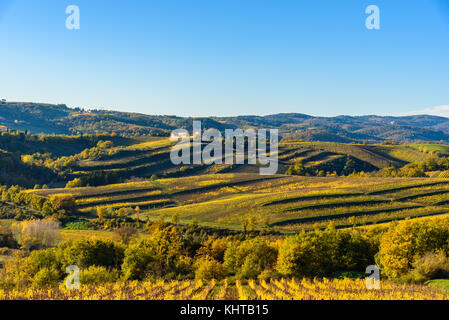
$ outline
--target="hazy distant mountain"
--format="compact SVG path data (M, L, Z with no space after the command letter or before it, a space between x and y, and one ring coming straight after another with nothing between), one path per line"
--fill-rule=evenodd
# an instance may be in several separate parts
M222 130L229 128L278 128L284 138L302 139L308 141L363 142L373 143L387 140L398 142L428 141L449 143L449 119L437 116L423 115L397 117L372 115L362 116L315 117L303 114L289 113L264 116L215 117L201 118L204 128L215 128ZM174 116L146 115L142 114L100 110L87 111L77 108L69 108L65 105L55 105L36 103L8 102L2 101L0 105L0 130L10 129L21 130L34 133L61 134L113 132L129 135L135 134L168 135L171 130L179 128L191 128L193 119Z

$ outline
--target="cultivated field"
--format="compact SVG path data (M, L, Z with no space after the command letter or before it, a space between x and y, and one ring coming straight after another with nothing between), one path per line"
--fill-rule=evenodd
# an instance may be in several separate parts
M307 142L281 141L278 152L279 164L278 173L284 174L291 165L300 162L310 171L322 171L326 173L349 174L355 171L372 172L387 167L401 167L411 162L423 160L432 156L431 151L443 154L447 148L439 145L372 145L350 144L327 142ZM202 165L194 165L174 166L170 160L170 151L174 143L167 138L157 138L153 137L146 141L134 141L134 144L114 147L110 154L94 160L90 159L78 161L70 177L74 178L95 173L107 172L116 174L124 179L136 176L148 178L155 174L163 178L220 173L246 173L259 171L257 165L237 165L215 164L210 166ZM347 167L350 160L350 168Z
M338 228L377 224L408 218L427 217L449 213L449 181L445 179L413 178L319 177L278 176L264 177L257 174L239 174L214 174L133 182L94 188L92 187L68 189L30 190L26 192L44 196L72 194L75 198L80 217L89 216L95 213L97 206L116 209L124 207L139 208L138 218L145 220L148 218L152 220L169 219L175 215L179 216L179 224L190 224L193 220L201 226L241 230L250 218L253 229L268 229L284 233L288 233L315 228L324 228L331 222Z
M200 280L176 281L169 282L159 281L154 283L144 282L118 283L82 286L79 290L69 290L62 286L50 289L0 290L0 300L239 300L387 300L441 300L448 299L448 291L427 286L398 284L386 281L381 282L381 290L367 290L365 280L336 279L332 280L325 279L319 280L290 280L283 279L268 281L263 280L259 281L251 280L245 283L238 281L231 285L226 280L219 282L214 280L207 282Z

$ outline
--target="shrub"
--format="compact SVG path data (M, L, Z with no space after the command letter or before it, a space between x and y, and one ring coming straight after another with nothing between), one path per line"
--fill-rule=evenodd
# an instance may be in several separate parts
M296 276L300 277L315 276L323 276L339 270L356 271L364 270L367 266L374 263L373 258L376 248L375 242L371 242L355 230L336 230L331 227L324 231L315 230L314 232L302 233L295 236L289 237L281 244L277 264L277 271L285 276Z
M390 278L402 278L412 269L414 261L420 256L422 256L428 252L435 252L440 251L447 255L449 251L449 220L442 218L440 219L412 220L408 220L393 224L390 228L381 238L379 256L379 262L383 272Z
M42 268L35 274L32 280L32 286L35 287L39 288L46 287L57 286L60 279L60 275L59 271L53 268Z
M147 276L148 268L151 263L156 260L155 254L150 246L145 243L146 242L141 241L141 242L129 245L124 254L124 258L122 266L122 271L124 280L143 280Z
M48 286L56 284L61 278L63 274L59 265L55 248L37 251L34 251L27 257L12 259L5 264L5 271L3 275L3 280L5 284L18 287L27 287L31 285L35 287L42 286Z
M440 252L435 253L433 252L428 252L423 255L419 257L417 257L413 263L413 269L408 275L405 280L416 282L424 282L435 279L448 278L449 276L449 260L444 253Z
M5 281L16 286L27 286L32 285L36 287L49 286L55 285L66 277L66 266L75 265L85 272L87 279L94 281L99 281L103 279L111 279L113 274L116 278L118 273L105 274L100 276L99 274L105 270L118 270L123 260L123 247L110 241L95 241L84 240L80 241L71 241L63 243L56 248L33 251L28 257L13 259L7 263L6 270Z
M14 238L11 231L7 228L0 225L0 248L6 247L7 248L17 248L18 244Z
M195 278L203 280L210 280L215 279L219 280L223 279L226 275L225 269L221 263L214 259L210 257L205 256L198 259L195 264Z
M309 276L314 274L319 275L324 275L332 265L331 257L328 253L330 252L319 233L314 232L309 234L303 234L287 238L281 246L279 250L279 255L277 265L277 271L286 276Z
M74 180L67 182L66 186L64 187L67 188L74 188L83 187L83 183L81 179L79 178L75 178Z
M118 278L117 272L110 272L104 267L90 266L88 269L80 271L80 280L81 284L99 285L99 284L115 282Z
M137 231L134 227L126 225L124 225L114 230L115 232L119 237L123 243L128 244L131 240L137 233Z
M96 209L97 217L100 219L105 219L108 215L108 209L105 207L97 207Z
M59 196L52 196L50 200L52 201L54 209L57 211L64 210L68 212L73 212L71 211L75 208L76 204L75 198L71 195L63 195Z
M77 220L79 221L75 221L67 223L64 227L64 229L69 230L88 230L92 228L91 222L88 220Z
M59 238L60 225L59 221L51 219L46 219L42 220L36 220L26 221L12 225L14 236L16 239L24 248L29 248L31 242L32 246L37 248L42 247L47 247L52 246L56 244Z
M123 245L107 240L80 240L76 241L69 241L61 243L58 247L58 257L64 267L72 265L76 265L81 269L86 269L92 266L101 266L112 269L119 269L124 257L124 249Z
M220 238L216 239L212 238L208 238L207 240L203 241L202 246L198 249L197 254L199 256L208 256L220 262L224 262L224 256L226 251L233 243L227 238Z
M190 267L191 261L185 255L184 241L176 228L171 227L163 229L156 229L149 238L129 245L125 252L125 256L122 267L123 276L125 280L142 280L150 276L172 278L191 272Z
M248 240L241 243L237 246L232 246L227 249L224 258L224 265L229 273L236 275L239 278L257 278L257 276L265 270L273 268L276 262L277 256L277 250L273 247L262 240L258 239L254 239L252 240Z

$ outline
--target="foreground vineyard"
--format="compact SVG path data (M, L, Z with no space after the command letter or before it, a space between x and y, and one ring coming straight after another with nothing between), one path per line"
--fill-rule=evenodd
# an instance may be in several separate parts
M200 280L194 281L180 281L166 282L160 281L155 283L141 282L102 284L97 286L90 285L81 286L80 290L68 290L62 285L58 288L46 289L0 290L0 300L207 300L334 300L447 300L449 296L447 292L422 285L414 285L398 284L391 282L382 281L380 290L367 290L364 280L352 280L348 279L334 280L304 280L283 280L257 281L251 280L244 284L238 281L232 286L226 280L219 283L214 280L206 283Z

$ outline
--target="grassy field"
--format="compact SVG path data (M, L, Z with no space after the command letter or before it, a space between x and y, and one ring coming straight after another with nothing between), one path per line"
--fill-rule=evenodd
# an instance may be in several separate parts
M421 150L425 149L426 152L430 152L433 151L438 153L443 156L449 156L449 147L448 145L436 144L410 144L409 147L418 150L422 149Z
M427 283L428 286L444 290L449 292L449 279L434 279L436 280L431 280L428 282Z
M94 240L107 240L120 241L119 236L114 233L110 231L94 230L60 230L60 237L62 241L71 240L87 240L85 239ZM139 234L137 238L143 238L148 237L148 234Z

